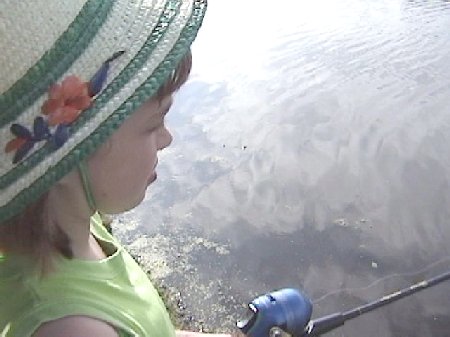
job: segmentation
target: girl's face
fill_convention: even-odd
[[[88,161],[92,184],[93,194],[99,210],[111,214],[123,212],[137,206],[144,198],[146,189],[156,178],[157,152],[169,146],[173,138],[164,124],[164,117],[172,105],[172,95],[160,99],[152,98],[144,104],[127,119],[105,144],[101,146]]]

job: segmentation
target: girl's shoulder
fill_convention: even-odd
[[[111,337],[120,337],[119,333],[109,324],[103,321],[86,316],[69,316],[44,323],[37,329],[33,335],[33,337],[57,337],[61,336],[70,337],[88,336]]]

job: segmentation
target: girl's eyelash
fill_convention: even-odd
[[[150,132],[154,131],[163,126],[164,124],[164,119],[162,119],[162,120],[157,123],[158,124],[153,124],[153,122],[149,129]]]
[[[155,125],[157,126],[153,126],[148,129],[148,133],[149,131],[150,133],[155,131],[161,126],[159,125]]]
[[[149,123],[148,132],[151,132],[156,130],[164,125],[165,121],[165,114],[161,114],[157,119],[158,120],[154,120],[154,119]]]

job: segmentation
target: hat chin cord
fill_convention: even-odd
[[[89,171],[85,160],[83,160],[78,163],[78,167],[83,187],[85,194],[85,196],[89,206],[94,213],[98,211],[98,208],[96,204],[95,199],[93,195],[91,186],[92,186],[89,175]]]

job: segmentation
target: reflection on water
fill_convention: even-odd
[[[175,138],[174,145],[162,154],[158,173],[160,178],[136,214],[148,233],[171,232],[175,227],[192,231],[229,246],[230,254],[221,256],[201,253],[189,259],[196,264],[197,282],[226,282],[225,296],[245,302],[257,294],[285,286],[302,287],[315,300],[314,316],[348,309],[448,269],[450,261],[446,260],[425,268],[449,255],[450,229],[450,95],[450,5],[448,1],[365,0],[275,1],[211,1],[204,27],[194,47],[194,67],[191,80],[179,94],[168,121]],[[450,331],[449,285],[444,284],[348,323],[329,336],[443,336]],[[215,300],[199,293],[196,300],[205,308]],[[230,318],[210,313],[205,319],[218,321]]]

